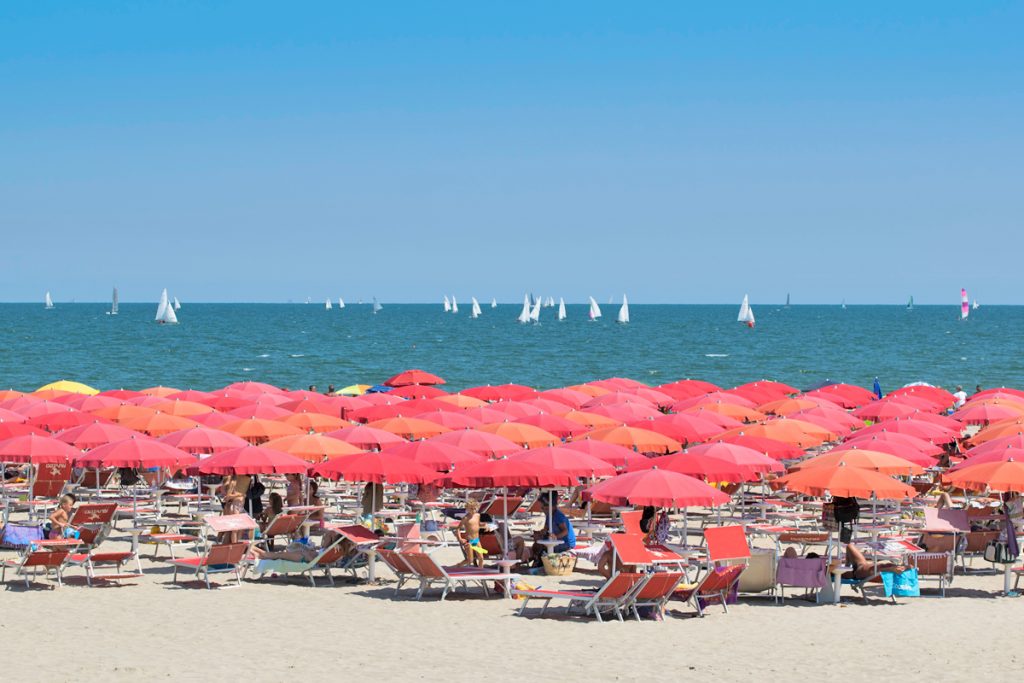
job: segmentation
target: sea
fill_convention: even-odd
[[[630,323],[615,323],[618,305],[605,305],[602,319],[588,321],[586,304],[567,305],[567,320],[556,321],[556,308],[542,308],[539,323],[518,324],[519,304],[485,305],[481,316],[471,320],[467,306],[457,314],[445,313],[440,305],[387,304],[375,315],[370,304],[352,304],[326,311],[323,304],[183,304],[177,325],[155,324],[155,304],[121,304],[118,316],[108,315],[109,303],[59,303],[47,311],[41,304],[0,304],[0,385],[25,391],[59,379],[73,379],[101,389],[165,386],[211,390],[236,381],[255,380],[293,389],[378,383],[403,370],[417,367],[443,376],[452,391],[483,384],[518,383],[544,389],[610,377],[628,377],[653,385],[694,377],[725,387],[760,379],[774,379],[804,389],[839,381],[870,387],[876,376],[885,392],[914,381],[963,388],[1024,385],[1024,306],[982,306],[961,322],[957,306],[890,306],[754,305],[757,326],[752,330],[736,321],[737,305],[630,305]]]

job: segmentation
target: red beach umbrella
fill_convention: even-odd
[[[263,447],[253,446],[247,446],[221,452],[200,461],[196,469],[202,474],[237,475],[268,474],[304,474],[308,472],[309,463],[290,454]]]
[[[950,472],[943,476],[943,481],[947,484],[969,490],[984,492],[1024,492],[1024,462],[1019,462],[1012,459],[1003,461],[989,462],[963,468],[955,472]]]
[[[437,477],[436,472],[414,461],[386,452],[371,452],[338,457],[314,466],[313,472],[318,476],[334,480],[342,479],[351,482],[364,482],[377,484],[398,483],[420,484],[432,481]]]
[[[364,451],[344,441],[320,434],[301,434],[277,438],[266,442],[265,447],[293,455],[309,462],[319,462],[337,457],[359,454]]]
[[[392,456],[408,459],[433,471],[440,472],[446,472],[477,464],[486,458],[461,447],[429,440],[386,446],[382,452]]]
[[[365,450],[378,450],[390,444],[405,443],[405,439],[391,432],[364,425],[349,427],[328,433],[327,436],[339,439]]]
[[[887,499],[913,498],[917,494],[914,488],[879,472],[850,466],[840,463],[834,466],[810,467],[795,471],[773,482],[773,487],[819,497],[829,494],[834,496]]]
[[[563,472],[577,478],[585,478],[608,477],[616,475],[616,468],[599,458],[582,452],[559,447],[544,447],[525,451],[509,456],[509,460],[518,460]]]
[[[450,487],[494,488],[515,487],[562,487],[573,486],[578,482],[576,477],[533,462],[526,462],[511,458],[502,458],[495,460],[490,460],[458,470],[443,480],[444,485]]]
[[[94,418],[92,422],[64,430],[56,434],[56,438],[81,450],[88,450],[115,441],[126,439],[137,434],[132,430],[119,425],[103,421],[99,421]]]
[[[440,385],[446,383],[444,379],[431,373],[417,369],[412,369],[400,373],[390,378],[384,382],[384,386],[395,387],[400,387],[412,385]]]
[[[462,394],[490,402],[520,400],[531,398],[535,396],[537,392],[533,388],[517,384],[505,384],[494,386],[483,386],[470,388],[463,391]]]
[[[195,457],[179,449],[151,438],[139,435],[135,435],[126,439],[105,444],[75,457],[74,462],[79,467],[120,467],[131,468],[182,467],[195,462]]]
[[[0,462],[43,464],[69,462],[79,454],[78,450],[61,441],[49,436],[42,436],[34,434],[19,435],[0,442]]]
[[[430,439],[429,441],[456,445],[488,458],[497,458],[521,451],[522,447],[506,438],[499,435],[477,429],[470,429],[466,430],[455,430]]]
[[[666,507],[712,506],[728,503],[732,499],[728,495],[695,478],[675,472],[653,468],[623,474],[599,483],[585,490],[591,499],[617,505],[636,505]]]
[[[173,432],[159,438],[160,442],[191,454],[213,454],[250,445],[244,439],[219,429],[199,426]],[[62,438],[65,432],[57,437]]]
[[[735,435],[716,437],[715,442],[729,443],[747,447],[776,460],[792,460],[803,456],[804,452],[800,447],[770,438],[740,434]]]
[[[515,419],[517,423],[532,425],[550,433],[562,439],[567,439],[587,432],[588,428],[576,422],[564,418],[549,414],[538,414]]]

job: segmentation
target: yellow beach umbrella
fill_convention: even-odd
[[[37,392],[42,391],[53,390],[88,395],[95,395],[99,393],[99,390],[79,382],[64,380],[59,380],[38,388]]]
[[[335,392],[336,395],[351,396],[357,396],[365,394],[367,390],[373,385],[355,384],[343,388]]]

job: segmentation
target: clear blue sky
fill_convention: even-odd
[[[576,301],[628,292],[635,302],[736,303],[748,291],[752,302],[782,301],[788,290],[797,303],[886,302],[955,303],[961,285],[984,303],[1024,303],[1021,256],[1024,251],[1024,4],[1017,2],[738,2],[270,3],[246,2],[9,2],[0,6],[0,301],[39,301],[48,288],[57,300],[104,300],[116,283],[124,300],[155,301],[165,285],[185,301],[277,301],[344,296],[347,300],[438,301],[443,293],[518,302],[527,289]]]

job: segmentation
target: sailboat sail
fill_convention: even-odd
[[[491,307],[492,309],[497,307],[497,305],[496,298],[492,298],[491,305]]]
[[[444,312],[450,312],[451,310],[451,304],[449,299],[446,294],[443,299],[443,308]]]
[[[537,298],[534,303],[533,307],[529,315],[529,320],[532,322],[539,322],[540,310],[543,304],[543,299]]]
[[[737,320],[740,322],[745,323],[748,327],[753,328],[755,324],[755,320],[753,312],[749,304],[749,300],[748,295],[744,295]]]
[[[528,294],[524,294],[523,308],[520,314],[517,319],[521,323],[525,323],[529,322],[530,318],[530,298]]]
[[[963,320],[968,318],[970,309],[968,296],[965,288],[961,288],[961,313],[960,317],[962,321]]]
[[[561,321],[566,319],[566,310],[564,300],[561,296],[559,299],[557,318],[560,322]]]
[[[332,303],[330,299],[329,298],[325,300],[325,309],[328,310],[332,310]]]
[[[118,291],[116,287],[114,287],[112,295],[112,303],[110,313],[110,315],[117,315],[119,307],[119,300]]]
[[[475,319],[481,315],[481,309],[479,304],[475,297],[471,297],[471,318]]]
[[[907,310],[913,310],[914,306],[914,301],[913,296],[910,296],[907,306]]]
[[[162,291],[155,319],[159,324],[176,324],[178,321],[172,305],[169,299],[166,288]]]
[[[342,310],[345,306],[345,304],[342,297],[338,297],[338,308]]]
[[[373,313],[375,314],[382,310],[382,306],[374,296],[372,300]]]
[[[843,299],[841,304],[841,308],[844,310],[846,310],[847,306],[846,307],[845,299]]]
[[[628,303],[625,293],[623,296],[623,301],[618,313],[617,320],[618,323],[622,323],[624,324],[629,322],[629,310]]]
[[[181,306],[180,302],[177,298],[177,296],[173,297],[173,307],[175,311],[180,310]]]
[[[785,305],[785,308],[790,308],[791,302],[790,295],[788,292]]]
[[[589,298],[590,306],[588,314],[590,320],[595,320],[601,317],[601,310],[598,305],[595,299],[591,296]]]
[[[458,313],[458,307],[457,302],[455,297],[453,296],[451,300],[451,312],[454,313]]]
[[[54,305],[49,291],[45,292],[44,305],[45,309],[53,309]]]
[[[980,307],[976,299],[975,298],[972,302],[971,310],[976,310]]]

